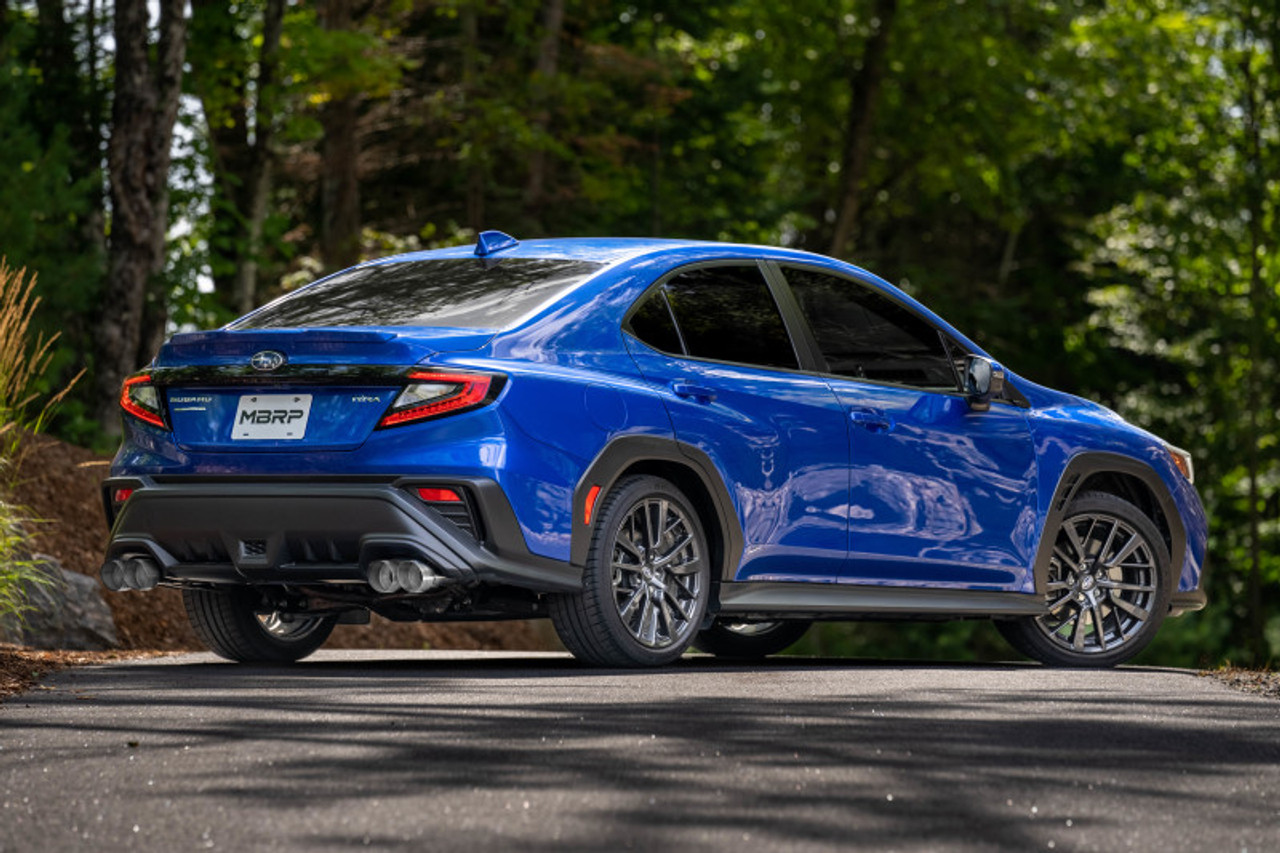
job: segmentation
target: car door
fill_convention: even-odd
[[[847,553],[848,441],[842,405],[823,378],[800,372],[800,362],[761,266],[753,262],[728,262],[686,267],[668,276],[638,301],[626,320],[627,344],[642,375],[661,390],[678,440],[694,446],[710,457],[725,479],[743,528],[745,551],[732,579],[837,582]]]
[[[851,464],[849,506],[850,558],[840,580],[853,583],[1014,590],[1028,588],[1036,528],[1036,466],[1033,445],[1024,409],[1007,401],[996,402],[986,411],[974,410],[960,388],[956,362],[964,359],[953,339],[910,307],[866,283],[804,266],[783,266],[781,270],[827,367],[828,381],[847,414]]]

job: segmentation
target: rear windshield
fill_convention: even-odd
[[[411,261],[363,266],[306,287],[272,302],[253,314],[230,325],[231,329],[373,326],[431,326],[501,329],[549,298],[585,280],[601,268],[602,264],[580,261],[529,258],[487,259],[475,258]]]

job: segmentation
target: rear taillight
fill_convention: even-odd
[[[482,406],[491,401],[500,389],[503,376],[456,371],[414,371],[408,375],[409,384],[403,389],[379,424],[380,429],[458,413]]]
[[[126,379],[123,385],[119,404],[125,412],[145,422],[161,428],[167,428],[163,416],[159,390],[151,382],[149,374],[143,373]]]

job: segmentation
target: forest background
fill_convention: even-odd
[[[62,333],[42,386],[50,394],[87,367],[49,428],[64,440],[109,452],[120,430],[114,403],[122,377],[146,363],[173,330],[213,327],[279,294],[367,256],[468,242],[484,227],[520,236],[652,235],[779,244],[833,254],[869,268],[926,302],[1024,377],[1097,400],[1192,452],[1211,523],[1208,610],[1171,621],[1142,661],[1185,665],[1269,663],[1280,649],[1280,425],[1276,384],[1280,321],[1280,5],[1272,0],[1105,0],[728,0],[616,2],[609,0],[117,0],[0,0],[0,255],[39,274],[39,328]],[[1007,657],[987,625],[960,623],[944,626],[831,626],[810,635],[808,651],[884,656]]]

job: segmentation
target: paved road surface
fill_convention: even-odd
[[[591,671],[555,655],[327,652],[293,669],[239,667],[201,654],[72,670],[48,677],[46,687],[0,705],[0,850],[384,849],[425,850],[747,850],[845,848],[877,850],[1280,850],[1280,703],[1238,693],[1187,672],[1170,670],[1054,671],[1032,666],[932,665],[778,659],[759,666],[724,666],[703,657],[657,673]]]

